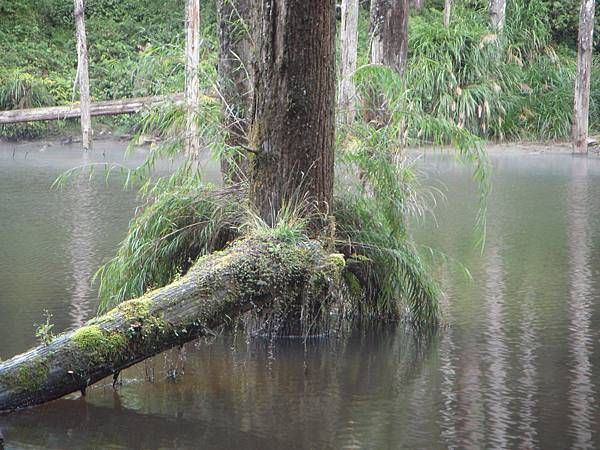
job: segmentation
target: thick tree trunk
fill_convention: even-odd
[[[490,0],[489,5],[490,20],[493,29],[497,31],[502,31],[504,27],[505,20],[506,0]]]
[[[200,143],[197,119],[199,104],[199,75],[198,77],[199,63],[200,29],[200,0],[187,0],[186,7],[186,68],[185,93],[187,106],[186,131],[186,153],[194,158],[198,158],[200,150]]]
[[[443,21],[445,29],[446,28],[448,28],[450,24],[451,13],[452,5],[452,0],[445,0],[444,7],[444,17]]]
[[[257,72],[255,78],[254,104],[250,137],[250,144],[257,151],[252,160],[251,177],[251,199],[262,218],[272,224],[283,205],[299,199],[312,201],[321,213],[328,214],[333,192],[335,121],[335,0],[260,0],[256,39],[258,50]],[[315,223],[315,228],[323,225]]]
[[[60,335],[49,344],[40,346],[0,364],[0,413],[46,402],[80,390],[158,353],[202,336],[210,335],[223,324],[231,323],[240,314],[251,311],[264,315],[269,310],[270,331],[284,335],[279,319],[298,315],[293,312],[300,309],[305,324],[313,325],[315,317],[309,314],[334,300],[343,267],[343,257],[339,255],[326,255],[316,243],[296,246],[275,241],[243,240],[223,252],[201,258],[184,277],[170,285],[147,294],[141,298],[125,302],[106,314],[90,321],[80,329]]]
[[[87,149],[91,148],[93,133],[91,122],[90,105],[90,95],[87,50],[84,7],[84,0],[74,0],[74,14],[77,38],[77,46],[78,62],[77,77],[79,86],[80,98],[81,116],[80,120],[81,124],[82,138],[83,147]]]
[[[359,0],[342,0],[341,39],[341,77],[339,91],[340,123],[349,123],[353,122],[355,117],[354,100],[356,93],[354,84],[352,78],[356,70],[357,62],[358,34]]]
[[[370,32],[371,40],[371,63],[384,65],[394,69],[401,75],[403,75],[407,64],[408,52],[408,34],[409,0],[372,0],[371,5],[371,28]]]
[[[592,64],[592,56],[594,24],[595,0],[582,0],[580,14],[580,19],[578,41],[577,69],[575,82],[574,101],[573,136],[573,149],[574,153],[587,154],[588,150],[589,104],[590,102],[590,84]]]
[[[218,0],[218,6],[220,47],[218,68],[219,76],[219,90],[224,104],[225,124],[228,131],[227,144],[232,147],[247,147],[248,114],[252,103],[251,56],[252,50],[251,33],[253,21],[251,15],[250,0]],[[238,182],[246,178],[248,161],[242,152],[235,155],[230,155],[221,158],[221,172],[226,183],[233,183]]]

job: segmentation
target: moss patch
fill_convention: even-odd
[[[85,353],[90,362],[97,363],[114,358],[114,356],[126,350],[127,346],[127,338],[118,332],[108,333],[104,332],[101,328],[96,325],[89,325],[77,330],[71,337],[71,341],[80,349]]]
[[[46,363],[40,359],[30,361],[13,372],[0,377],[0,383],[10,388],[20,388],[24,390],[31,390],[40,387],[46,381],[49,370],[47,363]]]

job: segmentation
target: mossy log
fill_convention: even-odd
[[[341,255],[328,255],[318,243],[312,241],[293,244],[270,239],[249,239],[236,242],[225,250],[201,258],[184,277],[167,286],[148,293],[142,297],[125,302],[107,313],[89,321],[81,328],[60,335],[47,345],[43,344],[0,364],[0,412],[4,413],[56,399],[73,392],[82,391],[87,387],[126,368],[168,349],[181,345],[196,338],[214,333],[221,326],[230,323],[241,314],[250,311],[261,313],[269,310],[271,319],[278,317],[284,321],[302,316],[305,323],[314,323],[309,313],[321,310],[322,304],[334,298],[345,262]]]

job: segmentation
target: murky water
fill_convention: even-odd
[[[225,335],[208,344],[188,346],[184,355],[172,353],[127,371],[124,385],[115,390],[102,384],[89,390],[85,400],[77,396],[0,419],[0,427],[10,448],[532,448],[590,448],[600,446],[600,285],[600,160],[575,158],[568,155],[532,155],[509,153],[494,156],[494,189],[489,202],[487,245],[482,255],[474,246],[475,191],[467,170],[442,157],[427,157],[421,165],[445,183],[448,200],[436,209],[438,226],[418,230],[420,242],[439,248],[469,266],[474,282],[448,267],[440,267],[437,274],[447,295],[446,317],[451,326],[433,338],[421,341],[394,326],[355,331],[343,338],[271,343]],[[33,345],[33,322],[42,320],[44,308],[52,312],[58,330],[76,326],[94,311],[96,302],[89,278],[99,263],[111,256],[135,207],[135,194],[123,191],[117,179],[107,185],[100,181],[59,192],[49,190],[51,182],[62,170],[82,163],[82,153],[75,149],[18,147],[13,158],[11,145],[0,147],[0,357],[6,358]],[[175,381],[166,379],[164,368],[184,367],[186,372]],[[119,152],[109,151],[108,159],[120,160]],[[100,151],[87,158],[102,159]]]

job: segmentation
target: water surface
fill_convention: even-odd
[[[75,396],[0,419],[0,427],[10,448],[535,448],[590,448],[600,446],[598,401],[600,382],[600,287],[597,282],[600,265],[600,160],[558,155],[542,155],[507,152],[493,155],[494,170],[493,192],[489,201],[487,244],[483,253],[474,247],[473,224],[476,211],[476,192],[467,170],[446,157],[426,156],[420,167],[443,182],[448,200],[436,208],[437,225],[418,226],[419,242],[442,250],[466,264],[473,274],[473,282],[445,264],[435,271],[445,292],[447,329],[430,339],[416,339],[401,327],[388,326],[355,331],[342,338],[270,342],[229,335],[187,347],[183,355],[172,352],[127,371],[124,384],[115,391],[106,382],[89,389],[85,400]],[[42,151],[34,144],[0,148],[0,358],[7,358],[35,343],[33,322],[42,320],[44,308],[53,313],[57,331],[75,327],[94,312],[97,304],[89,276],[113,253],[136,206],[135,193],[124,190],[118,177],[107,184],[101,179],[59,192],[48,189],[56,176],[63,170],[90,160],[122,161],[119,146],[108,144],[87,156],[75,147],[50,147]],[[165,368],[185,372],[174,381],[166,377]],[[144,155],[140,153],[124,164],[132,165]]]

